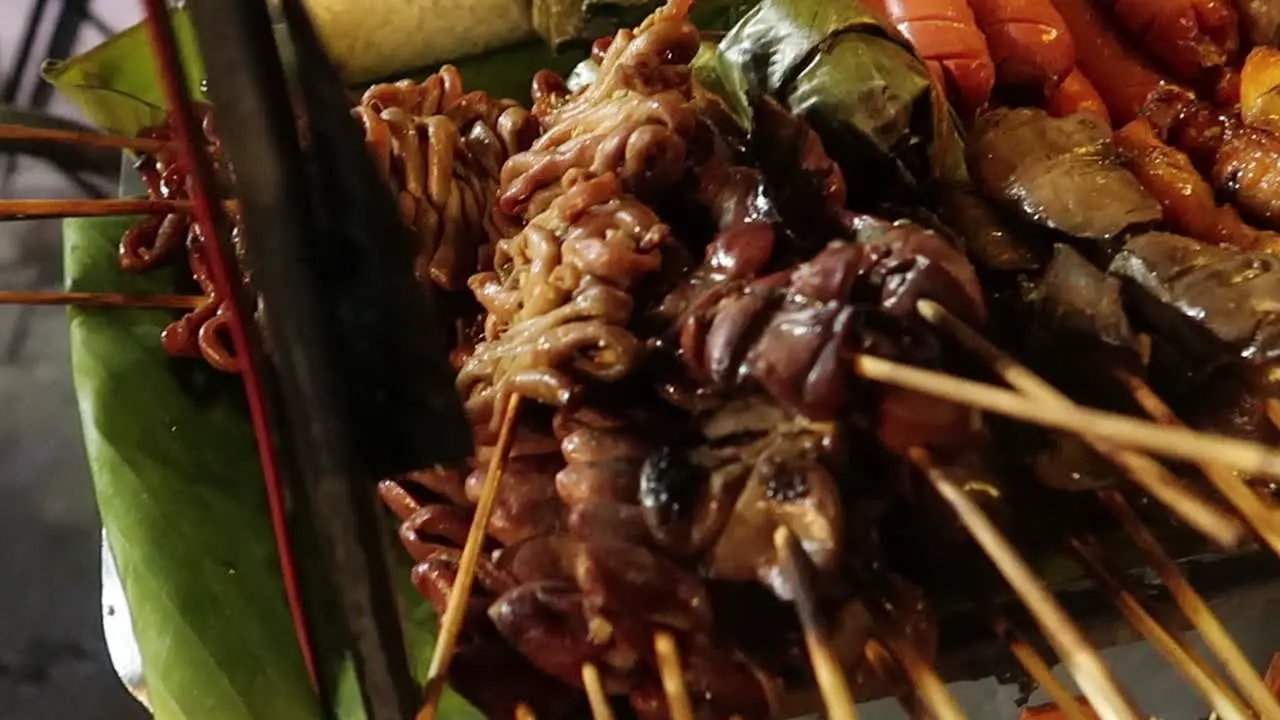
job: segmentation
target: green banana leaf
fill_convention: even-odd
[[[933,83],[923,62],[897,32],[883,24],[857,0],[762,0],[719,42],[717,56],[700,60],[702,74],[720,74],[719,86],[736,93],[768,94],[808,121],[823,138],[829,152],[843,167],[863,169],[867,172],[849,175],[851,195],[881,196],[888,190],[924,188],[936,180],[958,181],[964,177],[963,148],[952,111]],[[888,188],[884,178],[896,179],[898,187]]]
[[[163,99],[159,91],[158,76],[152,58],[145,27],[140,24],[129,28],[83,54],[67,60],[47,61],[42,68],[42,75],[78,107],[92,123],[109,132],[133,135],[142,128],[163,121]],[[193,27],[186,13],[175,13],[173,26],[190,88],[198,88],[204,76],[203,64],[197,49]]]
[[[159,345],[160,333],[173,316],[167,311],[78,309],[69,310],[74,378],[93,481],[101,515],[128,599],[152,711],[163,720],[312,719],[320,710],[298,649],[281,578],[256,447],[239,382],[193,361],[168,359]],[[44,75],[102,129],[130,135],[163,119],[163,105],[145,28],[139,24],[70,61],[46,63]],[[118,239],[136,218],[69,219],[64,226],[66,285],[79,292],[172,293],[181,286],[177,267],[134,276],[118,270]],[[545,42],[535,40],[455,61],[469,88],[526,100],[531,77],[541,67],[566,72],[586,56],[582,52],[553,54]],[[406,557],[398,576],[407,611],[405,628],[415,676],[424,679],[435,639],[436,617],[411,587]],[[333,702],[342,720],[364,718],[351,657],[317,657],[321,675],[335,679]],[[204,74],[191,21],[179,12],[173,21],[190,86],[197,89]],[[454,693],[446,693],[439,716],[447,720],[470,720],[482,715]],[[699,3],[708,22],[728,22],[737,16],[721,10],[732,3]]]

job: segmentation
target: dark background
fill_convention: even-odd
[[[0,306],[0,720],[48,720],[68,718],[144,718],[112,671],[103,637],[100,597],[99,527],[71,383],[65,311],[52,307],[23,311]],[[0,223],[0,289],[57,289],[62,281],[59,227],[56,222]],[[1187,720],[1205,715],[1201,704],[1173,671],[1146,646],[1130,645],[1108,652],[1113,668],[1146,710],[1168,720]],[[973,719],[1010,720],[1016,717],[1017,687],[988,681],[956,684],[955,689]],[[1280,615],[1274,600],[1249,603],[1249,614],[1267,619],[1229,623],[1230,629],[1260,665],[1280,644]],[[36,160],[24,160],[0,196],[49,198],[78,196],[79,191],[56,172]],[[29,0],[0,0],[0,79],[9,74],[26,20],[35,3]],[[100,0],[91,4],[92,12],[112,27],[123,28],[141,16],[137,0]],[[861,717],[879,720],[904,717],[892,701],[881,701],[864,711]],[[40,59],[52,35],[52,22],[62,3],[55,0],[35,44]],[[77,52],[98,43],[101,35],[86,25],[73,44]],[[73,110],[55,98],[51,111],[74,116]],[[1221,609],[1227,619],[1241,615],[1239,604]],[[35,72],[29,67],[23,94],[29,93]]]

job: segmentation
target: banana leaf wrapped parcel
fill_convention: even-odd
[[[857,0],[836,3],[819,0],[763,0],[718,43],[717,52],[700,60],[704,74],[720,74],[720,86],[733,92],[770,96],[814,126],[832,155],[843,167],[860,169],[846,178],[853,198],[877,198],[916,194],[936,181],[956,182],[964,178],[963,152],[953,112],[933,82],[925,64],[896,30],[886,25]]]

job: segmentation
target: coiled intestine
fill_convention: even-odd
[[[489,264],[487,245],[499,237],[490,212],[501,166],[510,156],[530,146],[539,128],[528,112],[513,101],[495,99],[480,91],[464,93],[459,72],[452,66],[446,66],[422,82],[404,81],[374,85],[365,92],[353,113],[365,128],[366,140],[382,174],[396,195],[403,221],[414,231],[418,242],[416,268],[419,277],[449,290],[461,290],[470,274]]]
[[[649,17],[637,30],[619,30],[608,47],[595,81],[578,93],[567,95],[538,88],[549,84],[544,77],[535,83],[535,110],[546,131],[529,150],[513,157],[503,169],[497,204],[498,216],[512,227],[539,214],[561,192],[560,181],[572,168],[589,170],[593,175],[616,172],[628,192],[647,198],[671,185],[683,175],[688,141],[697,123],[692,103],[693,89],[689,64],[699,48],[697,29],[687,21],[688,2],[672,2]]]
[[[688,4],[672,2],[634,31],[619,31],[609,49],[596,82],[576,94],[539,104],[545,131],[528,150],[512,157],[503,167],[495,213],[510,236],[496,244],[493,270],[476,274],[468,284],[487,312],[483,337],[459,372],[458,384],[474,422],[497,423],[494,407],[503,407],[512,392],[556,406],[571,402],[582,380],[616,382],[631,372],[642,351],[642,343],[628,328],[636,294],[643,282],[663,269],[663,247],[671,241],[670,230],[647,205],[686,175],[687,143],[698,125],[688,64],[698,48],[697,33],[684,16]]]
[[[175,357],[201,357],[218,371],[239,372],[240,364],[232,349],[227,331],[230,317],[226,298],[215,287],[204,259],[202,237],[192,215],[184,210],[145,217],[124,233],[119,244],[119,261],[121,269],[127,272],[144,272],[176,260],[186,246],[188,266],[204,300],[198,307],[168,325],[162,333],[161,344],[166,353]],[[154,154],[140,157],[135,165],[150,198],[182,201],[191,199],[189,180],[190,169],[175,142],[170,119],[163,123],[140,131],[140,137],[171,141]],[[220,141],[214,129],[211,105],[198,102],[196,109],[201,122],[204,143],[215,171],[225,171]],[[239,247],[238,227],[233,221],[233,244]]]

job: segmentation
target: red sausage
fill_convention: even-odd
[[[1090,0],[1053,0],[1075,42],[1077,66],[1093,85],[1105,103],[1113,121],[1119,124],[1126,124],[1139,116],[1147,97],[1163,82],[1163,78],[1141,57],[1127,48],[1108,25]]]
[[[1103,120],[1109,128],[1111,121],[1106,105],[1090,81],[1078,70],[1073,70],[1062,83],[1048,94],[1045,103],[1045,110],[1055,117],[1063,117],[1077,113],[1090,113]]]
[[[966,0],[866,0],[866,5],[899,30],[911,43],[920,57],[940,67],[950,97],[961,113],[970,118],[986,105],[995,82],[995,68],[984,37],[978,27]]]
[[[1045,93],[1058,86],[1076,66],[1075,45],[1062,17],[1049,0],[968,0],[979,28],[986,38],[988,47],[996,68],[997,81],[1003,85]]]
[[[1161,61],[1176,77],[1188,82],[1203,80],[1206,72],[1220,69],[1234,59],[1239,49],[1239,19],[1231,0],[1102,0],[1101,4],[1114,12],[1117,19],[1150,53]]]

